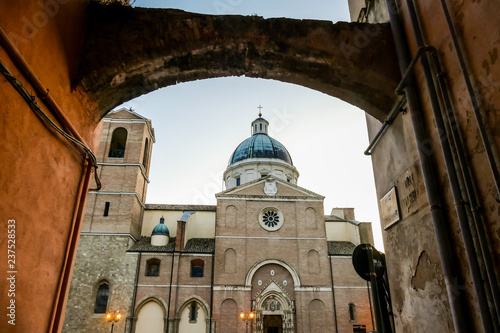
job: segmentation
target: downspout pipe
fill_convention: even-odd
[[[422,109],[417,88],[413,74],[411,74],[406,81],[405,90],[417,145],[419,158],[430,209],[436,240],[436,245],[438,249],[454,326],[456,333],[468,333],[467,326],[465,319],[465,313],[463,307],[463,295],[456,296],[455,280],[458,276],[458,271],[453,254],[453,248],[449,235],[449,231],[447,227],[449,224],[444,213],[441,196],[441,191],[438,185],[440,182],[435,172],[435,168],[433,160],[434,156],[434,151],[429,149],[426,145],[430,140],[426,126],[423,118]],[[410,57],[403,25],[400,17],[398,8],[395,0],[386,0],[390,21],[392,31],[401,72],[403,75],[410,63]]]
[[[57,294],[53,308],[52,319],[51,317],[49,332],[59,332],[62,328],[67,298],[67,294],[71,281],[71,277],[73,269],[73,265],[76,255],[80,235],[81,225],[83,218],[87,196],[87,192],[90,182],[92,170],[86,160],[84,160],[82,166],[83,167],[81,180],[78,189],[78,191],[72,223],[72,227],[70,231],[65,253],[66,254],[61,275],[59,281]]]
[[[491,248],[488,242],[487,233],[484,227],[484,219],[478,202],[476,190],[468,163],[467,157],[462,153],[458,155],[461,166],[464,170],[465,186],[471,207],[473,218],[477,231],[480,247],[483,253],[487,273],[495,307],[496,313],[496,317],[500,319],[500,281],[497,279],[500,277]],[[479,111],[477,101],[469,75],[470,71],[467,68],[461,46],[447,5],[445,1],[441,0],[441,4],[444,12],[460,65],[467,87],[474,110],[475,115],[478,120],[478,127],[482,127],[482,117]],[[454,140],[462,145],[460,134],[456,126],[452,126]],[[491,150],[490,142],[483,142],[486,150]],[[452,124],[456,123],[453,112],[449,112]],[[480,129],[481,136],[487,132],[482,129]],[[498,167],[489,165],[498,171]],[[497,201],[500,199],[497,194]],[[493,154],[491,151],[488,156]],[[487,135],[483,136],[488,139]]]
[[[364,152],[364,155],[371,155],[373,149],[379,141],[385,132],[387,128],[391,125],[393,121],[401,110],[403,106],[406,101],[406,95],[399,95],[389,114],[384,121],[380,129],[372,140],[371,142]]]
[[[136,302],[139,276],[140,270],[140,266],[142,258],[142,252],[139,252],[138,260],[136,270],[135,282],[134,287],[134,292],[132,301],[132,305],[131,314],[129,317],[131,320],[130,328],[129,333],[132,333],[134,330],[134,325],[135,319],[134,321]]]
[[[335,325],[335,332],[338,333],[338,325],[337,320],[336,303],[335,297],[334,282],[333,274],[332,261],[332,256],[329,254],[330,269],[331,279],[332,294],[333,302],[333,306]],[[371,304],[370,302],[370,306],[371,308]]]
[[[209,329],[209,333],[212,333],[212,328],[213,312],[213,308],[214,288],[214,281],[215,261],[215,243],[217,238],[216,236],[217,228],[215,228],[214,239],[214,249],[212,253],[211,281],[210,300],[210,316]],[[217,221],[217,210],[215,213],[215,221]]]
[[[443,155],[446,169],[454,202],[455,209],[460,227],[464,244],[468,264],[474,286],[477,301],[485,332],[493,332],[493,325],[483,284],[472,236],[461,190],[453,157],[448,139],[436,88],[434,84],[430,65],[426,54],[420,58],[427,88],[436,126],[439,136],[440,147]],[[418,47],[424,47],[424,42],[423,37],[415,4],[413,0],[407,0],[407,4],[411,23],[414,34]],[[451,109],[451,102],[445,91],[442,91],[444,104]],[[437,52],[434,48],[433,53]]]
[[[487,158],[497,191],[496,200],[500,203],[500,168],[495,158],[494,145],[490,140],[490,136],[485,126],[483,117],[481,113],[478,100],[474,91],[469,73],[471,73],[466,63],[465,57],[462,50],[463,48],[460,41],[454,24],[450,14],[449,7],[446,0],[440,0],[446,19],[459,62],[461,70],[466,86],[472,106],[485,152],[486,152]]]
[[[213,310],[213,306],[214,286],[214,277],[215,257],[215,252],[212,252],[211,278],[211,282],[210,301],[210,307],[209,326],[209,333],[212,333],[212,324]]]
[[[174,266],[175,254],[175,241],[173,245],[172,255],[172,259],[170,276],[169,295],[169,300],[167,306],[167,315],[166,332],[169,333],[169,323],[170,307],[172,291],[173,275]]]

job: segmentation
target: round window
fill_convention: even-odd
[[[261,211],[261,212],[259,216],[259,222],[262,228],[269,231],[274,231],[278,230],[282,227],[283,223],[283,216],[280,210],[276,208],[266,208]]]

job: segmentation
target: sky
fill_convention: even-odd
[[[362,153],[369,144],[364,111],[325,94],[300,86],[269,80],[241,77],[232,77],[196,81],[179,84],[158,90],[130,101],[120,106],[130,108],[151,120],[155,129],[156,141],[153,147],[147,203],[192,204],[216,204],[214,193],[224,190],[222,176],[232,152],[242,141],[251,136],[250,124],[258,115],[258,106],[262,105],[262,115],[270,122],[268,134],[283,144],[292,156],[293,163],[300,173],[298,185],[326,197],[324,203],[326,215],[335,207],[355,207],[356,220],[373,222],[375,245],[378,249],[383,250],[377,201],[370,158]],[[222,0],[170,1],[140,0],[134,2],[133,6],[175,8],[188,11],[209,14],[228,14],[257,15],[265,17],[282,17],[339,21],[349,21],[347,0],[340,1]]]

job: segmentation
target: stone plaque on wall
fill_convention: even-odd
[[[423,177],[420,171],[420,166],[418,160],[400,176],[397,181],[396,184],[398,191],[397,195],[401,206],[400,209],[401,218],[404,219],[416,213],[428,203],[423,181]]]
[[[396,187],[393,187],[380,201],[381,210],[384,228],[385,230],[400,220],[400,212],[397,198]]]

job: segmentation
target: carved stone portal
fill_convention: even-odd
[[[295,332],[294,309],[294,303],[290,296],[273,280],[265,289],[256,296],[254,300],[256,317],[256,333],[263,333],[264,331],[265,325],[270,325],[269,323],[281,322],[281,330],[278,332],[291,333]],[[277,316],[281,318],[281,321],[277,320]],[[273,320],[269,320],[271,316]]]

